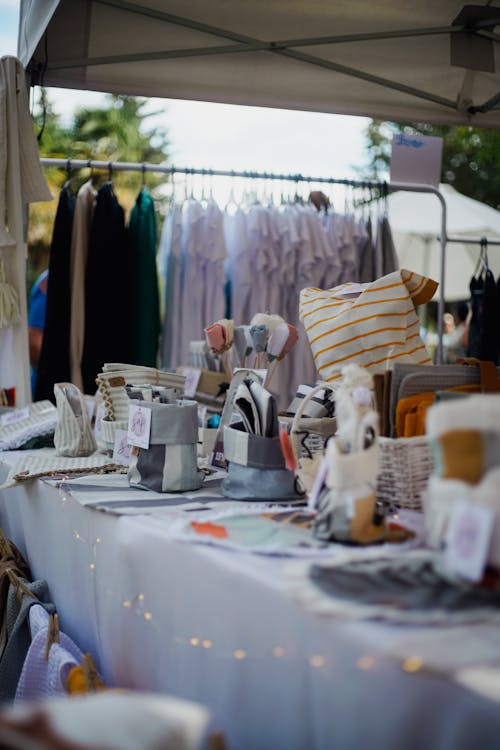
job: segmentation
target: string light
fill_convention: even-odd
[[[403,661],[402,666],[403,671],[409,673],[413,673],[417,672],[422,668],[423,664],[423,660],[418,656],[411,656]]]
[[[358,669],[367,671],[373,668],[375,661],[373,657],[369,656],[364,656],[359,658],[356,664]]]
[[[272,653],[276,658],[280,658],[284,656],[285,654],[285,650],[282,646],[277,646],[272,649]]]
[[[201,642],[202,647],[206,649],[208,649],[212,648],[213,644],[211,640],[206,639]]]
[[[247,655],[245,650],[241,649],[236,649],[233,653],[233,657],[238,660],[243,660],[245,659]]]
[[[189,641],[192,646],[198,646],[200,642],[198,638],[194,637],[190,638],[190,641]]]
[[[145,612],[144,615],[144,619],[148,621],[151,621],[153,616],[151,612]]]
[[[321,655],[314,655],[309,659],[309,663],[311,667],[318,668],[320,668],[324,666],[325,662],[325,658]]]

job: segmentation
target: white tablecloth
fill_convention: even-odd
[[[224,730],[231,750],[381,749],[386,750],[498,750],[500,734],[500,713],[498,704],[458,686],[450,677],[423,669],[411,674],[403,669],[405,656],[414,656],[411,637],[422,633],[414,628],[369,622],[353,622],[319,617],[301,609],[286,590],[284,572],[287,561],[168,540],[164,519],[147,516],[116,516],[87,507],[38,480],[0,492],[0,525],[28,559],[34,577],[46,579],[60,615],[61,627],[83,650],[92,652],[107,684],[170,693],[206,704],[213,714],[213,727]]]

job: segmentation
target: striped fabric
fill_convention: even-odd
[[[404,269],[400,269],[367,285],[347,283],[326,291],[312,287],[301,290],[299,312],[307,333],[320,379],[331,382],[339,378],[343,367],[354,362],[365,367],[372,373],[379,373],[391,368],[394,362],[408,362],[420,364],[432,364],[419,335],[419,321],[414,307],[431,299],[437,288],[437,282]]]
[[[8,424],[0,425],[0,451],[15,450],[33,438],[53,433],[57,424],[57,411],[55,406],[50,401],[45,400],[29,404],[27,416],[21,420]],[[6,410],[5,414],[10,413]]]

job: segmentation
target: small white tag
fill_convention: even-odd
[[[106,413],[105,406],[101,403],[97,409],[94,428],[94,433],[96,440],[100,441],[102,437],[102,425],[101,420],[105,417]]]
[[[314,510],[317,508],[320,492],[326,480],[328,469],[328,464],[326,454],[321,460],[312,486],[309,494],[308,505],[308,510]]]
[[[134,404],[129,404],[128,431],[128,444],[147,449],[149,448],[151,425],[151,410]]]
[[[476,506],[460,500],[454,507],[451,516],[446,537],[445,564],[450,570],[468,580],[475,582],[480,581],[483,575],[487,559],[494,523],[494,514],[492,509],[482,506]]]
[[[127,430],[117,429],[115,433],[115,440],[113,452],[113,461],[118,464],[128,466],[130,459],[131,447],[128,443]]]
[[[184,388],[184,396],[191,399],[194,398],[196,391],[201,375],[201,370],[196,368],[184,367],[182,370],[182,374],[186,377]]]
[[[25,407],[5,414],[0,418],[0,425],[3,426],[11,425],[29,418],[29,407]]]

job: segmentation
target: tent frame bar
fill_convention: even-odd
[[[413,183],[397,182],[387,183],[371,180],[358,180],[305,176],[301,174],[281,174],[262,172],[192,168],[143,163],[53,158],[40,158],[42,166],[69,170],[84,168],[106,170],[110,172],[129,171],[158,173],[172,176],[176,174],[239,178],[258,180],[285,181],[338,185],[364,189],[374,188],[390,192],[403,191],[435,194],[441,205],[440,264],[437,329],[438,333],[438,343],[436,351],[436,363],[441,365],[443,356],[443,343],[445,300],[444,287],[446,260],[447,228],[447,211],[446,202],[441,192],[435,186]]]
[[[489,33],[500,21],[500,17],[482,20],[470,25],[456,24],[449,26],[432,28],[392,30],[362,34],[318,37],[306,39],[297,39],[266,42],[255,38],[188,18],[135,4],[125,0],[92,0],[101,5],[111,7],[187,28],[236,43],[228,46],[204,46],[196,48],[148,52],[123,55],[102,56],[85,60],[81,59],[68,59],[46,64],[49,70],[150,60],[166,59],[247,52],[262,51],[296,60],[300,62],[355,78],[439,105],[449,109],[457,110],[457,102],[419,89],[320,57],[301,52],[290,47],[307,46],[392,38],[463,32],[473,35],[482,33],[483,28]],[[495,106],[489,100],[469,110],[470,114],[488,111]]]

